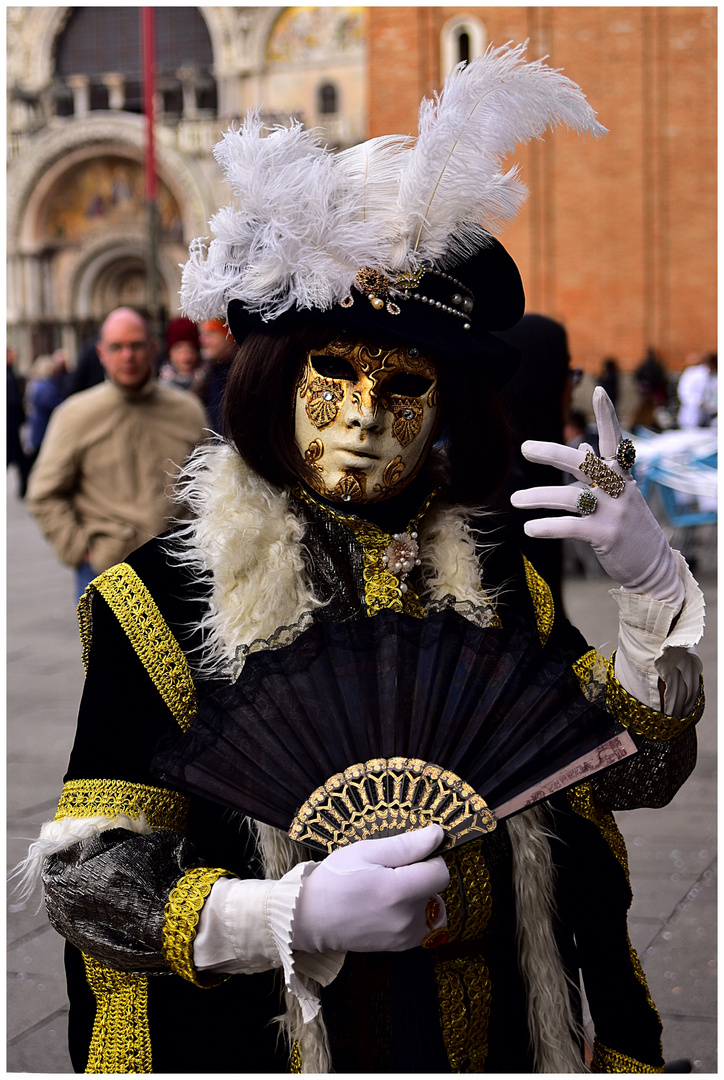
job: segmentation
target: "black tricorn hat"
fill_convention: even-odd
[[[525,297],[520,274],[513,259],[498,241],[491,236],[489,242],[469,259],[448,271],[426,270],[408,287],[393,285],[381,275],[372,276],[378,287],[371,285],[369,294],[356,285],[350,293],[352,303],[338,303],[324,310],[291,308],[272,320],[264,320],[259,312],[249,312],[239,300],[230,300],[226,319],[237,343],[241,344],[252,329],[278,334],[293,333],[302,327],[339,328],[358,337],[416,345],[441,358],[452,356],[482,362],[492,386],[498,387],[504,383],[517,366],[518,354],[490,331],[510,329],[524,314]],[[383,299],[386,284],[389,290],[387,301]]]

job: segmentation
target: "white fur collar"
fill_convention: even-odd
[[[208,608],[201,622],[205,643],[200,657],[194,659],[195,673],[204,677],[230,677],[235,670],[238,647],[269,639],[282,627],[295,626],[321,604],[309,578],[304,540],[305,524],[292,509],[287,492],[270,484],[251,470],[228,444],[199,446],[185,466],[176,486],[176,497],[190,508],[194,519],[180,525],[169,553],[201,577],[212,577]],[[466,509],[437,501],[419,527],[420,555],[426,582],[425,601],[441,601],[446,595],[492,611],[482,585],[474,538]]]

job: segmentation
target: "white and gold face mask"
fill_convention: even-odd
[[[383,348],[340,338],[321,349],[310,351],[302,365],[295,395],[294,420],[295,441],[306,462],[314,469],[313,488],[329,499],[347,502],[374,502],[394,495],[409,483],[423,463],[433,439],[438,410],[437,370],[432,359],[418,348],[402,346]]]

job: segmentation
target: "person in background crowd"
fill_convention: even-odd
[[[159,383],[185,390],[191,390],[201,397],[207,373],[207,367],[202,363],[200,349],[200,337],[197,325],[187,318],[179,318],[169,321],[166,330],[166,346],[167,358],[161,365],[159,373]]]
[[[105,376],[104,369],[97,351],[98,339],[93,337],[82,345],[77,358],[75,367],[70,371],[67,382],[68,396],[72,395],[90,388],[103,382]]]
[[[639,395],[639,401],[631,419],[631,429],[643,427],[659,432],[671,427],[671,419],[667,410],[669,396],[668,383],[665,370],[657,357],[654,349],[649,348],[643,361],[637,368],[634,376]]]
[[[572,389],[569,366],[570,358],[565,327],[551,318],[538,314],[526,314],[511,330],[496,333],[498,337],[518,350],[521,356],[520,364],[498,396],[510,431],[513,456],[507,482],[495,502],[510,515],[509,498],[514,491],[522,487],[558,485],[563,481],[560,470],[548,465],[532,463],[523,456],[520,447],[525,438],[558,443],[563,442],[563,420],[568,411]],[[550,586],[555,605],[562,611],[561,578],[562,570],[561,541],[542,540],[529,537],[523,531],[522,514],[512,511],[518,527],[517,543]],[[543,512],[534,513],[531,518],[544,516]]]
[[[16,353],[12,348],[7,348],[6,355],[7,368],[6,387],[6,436],[7,440],[6,459],[7,465],[15,465],[19,475],[18,492],[21,498],[25,498],[29,470],[31,463],[26,454],[21,441],[21,429],[25,420],[25,413],[23,401],[23,382],[15,371]]]
[[[618,404],[619,384],[619,373],[618,364],[615,358],[611,357],[606,357],[602,363],[602,368],[597,379],[597,385],[602,386],[615,406]]]
[[[57,350],[53,354],[36,358],[30,370],[25,397],[29,421],[27,441],[29,455],[32,463],[37,458],[50,418],[54,410],[67,397],[67,370],[64,350]]]
[[[107,376],[106,382],[74,396],[55,409],[29,481],[27,503],[61,561],[76,568],[78,595],[97,574],[125,558],[134,549],[164,529],[175,508],[165,492],[174,470],[202,439],[206,418],[202,404],[192,395],[158,384],[153,374],[155,349],[146,320],[130,307],[113,310],[103,324],[97,351]]]
[[[693,355],[694,362],[686,367],[679,380],[677,394],[680,405],[678,412],[678,424],[682,429],[716,426],[717,410],[717,353],[708,353],[700,361],[699,356]]]
[[[209,425],[213,431],[220,432],[222,420],[221,406],[224,390],[236,349],[236,345],[225,323],[218,319],[211,319],[202,324],[200,333],[201,355],[207,366],[207,376],[203,396],[209,419]]]
[[[586,421],[585,414],[580,410],[571,410],[564,424],[563,433],[565,444],[576,449],[586,437]]]

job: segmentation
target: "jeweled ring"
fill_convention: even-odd
[[[636,450],[633,442],[629,439],[622,438],[619,443],[616,452],[616,459],[619,465],[625,469],[631,469],[636,459]]]
[[[436,897],[431,897],[427,902],[425,917],[427,925],[430,931],[423,940],[421,944],[423,948],[429,949],[433,949],[445,944],[449,939],[449,932],[446,926],[436,929],[433,928],[433,923],[440,913],[440,903]]]
[[[597,506],[597,498],[590,488],[585,488],[579,492],[575,507],[580,516],[587,516],[593,513]]]
[[[591,486],[598,486],[610,496],[617,499],[625,488],[625,480],[591,451],[588,451],[584,460],[577,468],[592,481]]]

